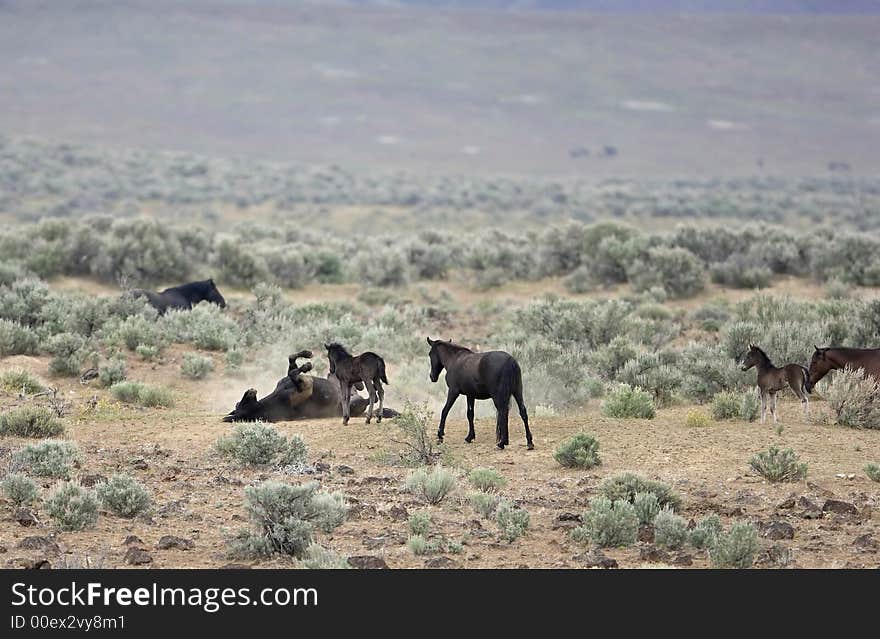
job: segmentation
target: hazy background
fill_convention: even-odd
[[[852,174],[873,175],[880,167],[880,3],[866,1],[631,1],[325,2],[282,2],[277,0],[49,2],[0,0],[0,134],[10,137],[35,136],[43,140],[151,150],[176,150],[214,155],[428,173],[507,174],[593,178],[628,177],[774,175],[827,175],[830,162],[846,164]]]

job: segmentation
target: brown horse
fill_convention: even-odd
[[[741,368],[744,372],[754,366],[757,370],[757,382],[761,395],[761,423],[765,422],[766,409],[769,403],[774,422],[777,423],[776,404],[776,394],[787,387],[791,388],[803,404],[805,417],[809,415],[809,402],[807,397],[810,387],[807,369],[798,364],[788,364],[782,367],[777,367],[773,365],[770,359],[758,346],[750,344],[749,349],[741,364]]]
[[[809,371],[808,390],[811,392],[816,383],[832,370],[844,369],[847,365],[854,370],[863,369],[864,373],[880,382],[880,349],[837,348],[833,347],[820,348],[815,346],[815,350],[810,362]]]
[[[330,373],[336,376],[339,381],[342,398],[343,424],[347,424],[350,417],[350,401],[352,387],[362,382],[369,396],[369,406],[366,423],[370,423],[374,414],[374,398],[378,396],[379,409],[376,422],[381,422],[383,414],[384,392],[382,383],[389,384],[385,371],[385,362],[380,356],[372,352],[366,352],[353,357],[340,343],[324,344],[330,364]]]

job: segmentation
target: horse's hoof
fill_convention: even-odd
[[[505,448],[505,444],[501,443],[497,443],[496,446],[499,450],[503,450]]]
[[[529,442],[527,446],[527,450],[534,450],[535,447],[534,446],[532,442]]]
[[[382,421],[381,417],[377,417],[376,421],[378,425]]]
[[[367,418],[365,422],[366,424],[370,424],[371,423],[371,419],[369,418]]]
[[[470,437],[466,437],[464,441],[469,444],[470,443],[472,443],[475,438]]]

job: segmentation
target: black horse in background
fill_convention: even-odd
[[[215,285],[213,279],[202,281],[197,281],[166,289],[158,293],[141,289],[132,289],[129,293],[136,298],[143,297],[162,315],[169,309],[191,310],[193,306],[203,301],[217,304],[222,308],[226,308],[226,301]]]
[[[469,424],[469,431],[465,441],[469,443],[475,439],[474,420],[474,402],[478,399],[492,399],[497,410],[496,427],[496,445],[500,450],[509,444],[508,427],[509,404],[511,396],[516,400],[521,418],[524,423],[528,450],[534,449],[532,435],[529,428],[527,411],[522,394],[523,390],[521,370],[516,360],[508,353],[501,351],[478,353],[449,341],[426,339],[431,348],[429,354],[431,366],[430,380],[437,383],[441,370],[446,369],[446,383],[449,389],[445,406],[442,410],[437,438],[442,442],[444,435],[446,418],[450,410],[461,393],[467,396],[467,416]]]

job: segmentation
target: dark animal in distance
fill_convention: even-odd
[[[876,380],[880,381],[880,349],[871,349],[824,347],[826,348],[815,347],[809,366],[809,391],[824,377],[832,370],[842,369],[848,366],[853,370],[862,369],[865,375],[871,376]]]
[[[247,390],[231,412],[223,418],[223,422],[242,422],[257,421],[276,422],[335,417],[342,416],[340,386],[335,376],[329,374],[327,379],[303,374],[312,369],[310,361],[300,366],[297,362],[297,358],[312,355],[307,351],[302,351],[289,357],[289,368],[287,376],[278,381],[272,393],[258,400],[255,388]],[[350,415],[359,416],[364,415],[370,401],[356,393],[350,402]],[[390,408],[383,408],[383,417],[392,418],[398,416],[398,412]]]
[[[165,289],[159,293],[142,289],[133,289],[129,292],[132,296],[146,298],[151,305],[162,315],[169,309],[191,310],[193,306],[203,301],[217,304],[222,308],[226,308],[226,301],[215,285],[213,279],[203,280]]]
[[[809,402],[807,394],[811,388],[807,369],[799,364],[788,364],[782,367],[775,367],[766,353],[756,345],[750,344],[749,349],[741,363],[741,370],[746,371],[753,367],[757,368],[757,385],[760,389],[761,399],[761,423],[765,422],[766,409],[769,403],[774,422],[777,422],[776,404],[778,392],[789,386],[804,405],[805,416],[809,416]]]
[[[378,396],[379,410],[376,421],[380,423],[383,414],[384,394],[382,383],[390,385],[387,379],[384,360],[374,352],[366,352],[353,357],[341,344],[333,343],[323,345],[327,351],[330,367],[330,373],[335,375],[339,381],[341,389],[341,404],[343,412],[343,424],[347,424],[350,417],[350,399],[352,386],[360,382],[364,385],[369,397],[369,406],[366,423],[370,423],[373,416],[374,399]]]
[[[492,399],[496,408],[496,445],[500,450],[509,444],[508,422],[509,406],[511,396],[516,400],[525,429],[528,450],[534,449],[532,435],[529,428],[527,411],[523,398],[522,374],[518,362],[509,354],[502,351],[493,351],[478,353],[449,341],[426,339],[430,347],[430,380],[436,383],[442,370],[446,368],[447,400],[442,410],[437,438],[442,442],[448,413],[461,393],[467,397],[467,416],[469,424],[469,431],[465,441],[469,443],[475,439],[474,420],[474,400]]]

